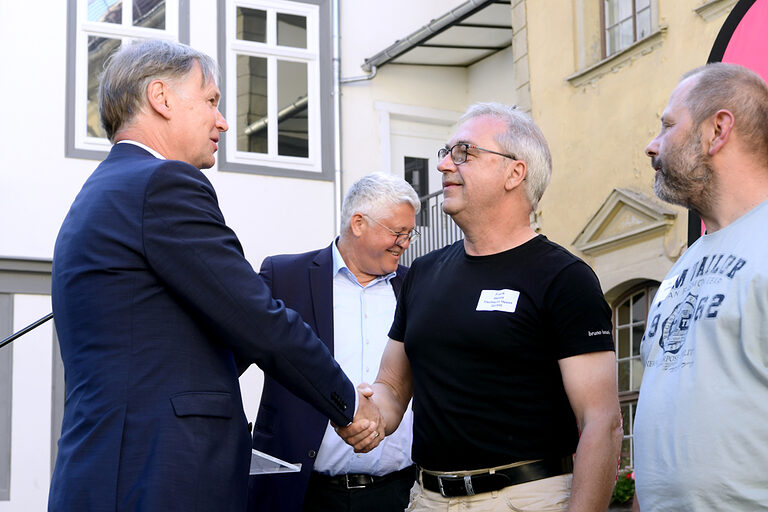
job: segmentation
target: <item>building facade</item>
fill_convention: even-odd
[[[222,110],[231,127],[220,145],[216,166],[204,172],[215,186],[225,218],[238,235],[254,268],[269,254],[310,250],[327,244],[337,231],[337,214],[344,191],[358,178],[375,170],[404,176],[422,196],[434,195],[429,210],[418,219],[425,237],[409,251],[412,255],[460,236],[455,227],[438,220],[440,183],[436,154],[449,138],[458,117],[474,101],[514,103],[532,114],[550,142],[554,161],[553,181],[532,221],[541,232],[580,255],[596,270],[615,315],[619,382],[625,421],[624,466],[631,467],[632,415],[641,373],[638,350],[648,303],[659,281],[686,246],[687,213],[653,199],[653,172],[642,150],[655,133],[668,95],[684,71],[704,63],[721,24],[737,0],[392,0],[383,4],[374,0],[50,0],[40,3],[0,1],[0,45],[6,72],[0,84],[7,121],[1,136],[4,158],[0,179],[0,338],[50,312],[50,263],[58,227],[79,189],[110,147],[97,123],[96,86],[99,71],[110,51],[137,38],[164,38],[185,42],[217,58],[221,69]],[[53,323],[48,323],[0,351],[0,511],[44,509],[64,402],[63,377]],[[248,418],[255,418],[263,378],[254,366],[241,379]]]

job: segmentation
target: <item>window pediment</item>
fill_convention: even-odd
[[[663,235],[672,225],[677,215],[675,211],[659,202],[633,190],[616,188],[612,191],[596,213],[592,216],[573,243],[575,247],[586,254],[593,254],[628,244],[656,233]]]

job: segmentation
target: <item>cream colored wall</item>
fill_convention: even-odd
[[[619,67],[613,62],[600,71],[607,72],[590,83],[575,88],[566,78],[595,63],[594,38],[586,37],[588,48],[580,47],[577,39],[595,28],[589,24],[600,24],[593,11],[581,10],[589,0],[573,0],[567,4],[561,0],[526,1],[532,106],[532,114],[549,141],[553,156],[554,168],[552,181],[541,203],[543,230],[551,239],[570,248],[574,239],[613,189],[619,187],[630,188],[653,198],[653,171],[643,149],[658,131],[659,119],[671,91],[685,71],[705,63],[714,40],[725,18],[725,13],[707,23],[692,10],[703,2],[697,0],[658,0],[659,24],[663,29],[659,46]],[[687,213],[681,208],[677,208],[678,214],[670,247],[686,239]],[[655,259],[664,272],[671,264],[673,258],[660,256]],[[645,262],[647,254],[638,259]]]

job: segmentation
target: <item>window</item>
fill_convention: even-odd
[[[650,35],[652,30],[652,15],[651,0],[599,0],[601,4],[602,16],[602,38],[603,58],[610,56],[630,46],[634,43]]]
[[[647,283],[634,288],[619,300],[613,310],[614,322],[614,339],[616,344],[618,389],[623,421],[624,435],[621,454],[621,468],[633,467],[633,426],[635,410],[643,372],[643,366],[640,354],[640,344],[645,331],[646,323],[649,307],[658,287],[656,283]]]
[[[97,96],[99,75],[107,58],[122,45],[132,40],[153,38],[180,40],[180,34],[188,32],[188,15],[187,0],[69,0],[69,17],[76,22],[68,23],[67,120],[67,156],[101,159],[111,146],[99,122]]]
[[[429,160],[424,158],[404,156],[404,178],[415,190],[419,198],[421,198],[428,195],[428,166]],[[423,201],[421,210],[416,216],[416,226],[428,226],[428,221],[426,204]]]
[[[223,150],[219,156],[219,169],[321,179],[332,179],[333,164],[323,166],[321,123],[320,87],[322,79],[320,49],[320,10],[316,2],[253,0],[223,1],[226,36],[224,55],[219,57],[224,69],[224,112],[230,127],[224,138]]]

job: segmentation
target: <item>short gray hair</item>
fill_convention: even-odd
[[[459,120],[460,124],[476,117],[486,116],[503,121],[506,125],[506,131],[498,136],[497,140],[503,151],[515,155],[517,159],[525,162],[527,166],[525,189],[533,211],[535,211],[542,196],[550,181],[552,169],[552,158],[547,142],[538,126],[534,123],[530,116],[516,107],[494,102],[472,104]]]
[[[402,204],[408,204],[413,207],[415,213],[419,213],[421,205],[418,196],[412,186],[402,178],[390,174],[374,173],[363,177],[354,183],[347,192],[343,201],[340,224],[342,234],[348,229],[353,215],[358,212],[374,216],[381,216],[386,215],[387,210]]]
[[[758,74],[740,65],[725,63],[711,63],[692,70],[683,76],[683,80],[693,77],[694,84],[683,101],[689,110],[694,127],[699,127],[704,120],[712,116],[720,109],[725,109],[731,112],[735,118],[734,130],[746,139],[745,148],[764,159],[768,159],[768,85]]]
[[[215,61],[207,55],[181,43],[159,40],[146,40],[123,46],[108,58],[105,64],[105,69],[100,78],[98,99],[100,119],[110,141],[114,142],[115,133],[132,121],[145,105],[147,87],[152,80],[159,79],[172,81],[183,77],[190,72],[196,62],[200,65],[203,77],[201,87],[214,80],[218,73]]]

